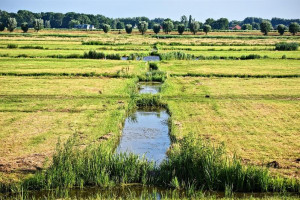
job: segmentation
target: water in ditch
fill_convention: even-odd
[[[161,90],[161,83],[159,82],[140,82],[138,85],[140,95],[141,94],[156,94],[160,92]]]

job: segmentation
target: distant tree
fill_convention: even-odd
[[[131,34],[133,29],[133,26],[130,24],[126,24],[125,29],[127,34]]]
[[[187,18],[187,16],[183,15],[181,18],[180,22],[183,24],[184,24],[185,28],[188,28],[189,22]]]
[[[22,29],[25,34],[28,30],[29,29],[28,24],[27,22],[23,22],[21,25],[21,29]]]
[[[254,23],[256,22],[252,23],[252,26],[254,30],[260,30],[260,24],[258,23]]]
[[[192,18],[192,14],[191,16],[190,14],[188,24],[188,28],[191,29],[191,26],[192,22],[196,21]]]
[[[205,25],[210,25],[210,26],[216,21],[212,18],[208,18],[207,20],[206,18]]]
[[[293,35],[297,34],[300,30],[300,27],[298,23],[294,22],[290,24],[289,27],[289,32],[293,34]]]
[[[116,25],[116,28],[120,30],[125,28],[124,22],[122,22],[118,21]]]
[[[154,24],[153,26],[153,30],[155,34],[158,34],[160,32],[161,28],[160,24]]]
[[[199,31],[200,26],[199,22],[194,21],[191,23],[190,30],[194,35]]]
[[[110,25],[106,24],[104,24],[103,23],[102,28],[105,33],[108,33],[109,32],[111,28]]]
[[[242,26],[242,30],[252,30],[252,25],[250,24],[243,24]]]
[[[181,36],[185,30],[185,25],[183,24],[179,24],[178,27],[178,32]]]
[[[207,36],[208,32],[211,32],[211,26],[209,25],[204,25],[203,28],[203,30],[206,34]]]
[[[5,26],[4,23],[0,22],[0,30],[1,32],[5,30]]]
[[[285,25],[281,24],[280,23],[277,27],[278,33],[281,35],[283,35],[286,30],[287,29]]]
[[[33,26],[34,28],[37,32],[44,28],[44,23],[43,19],[35,19],[33,23]]]
[[[173,22],[169,19],[168,19],[164,21],[163,24],[163,29],[166,34],[170,33],[173,29],[174,27]]]
[[[272,28],[272,26],[270,22],[269,21],[265,21],[265,20],[261,22],[260,25],[261,32],[265,35],[268,35],[268,31],[269,33]]]
[[[46,20],[45,23],[45,28],[51,28],[51,25],[50,20]]]
[[[145,21],[140,21],[138,25],[139,32],[143,33],[141,34],[144,35],[145,33],[148,29],[148,23]]]
[[[74,20],[74,19],[70,21],[68,25],[69,28],[74,28],[75,26],[80,24],[81,23],[77,20]]]
[[[14,30],[17,26],[17,22],[15,18],[8,18],[7,23],[7,30],[11,32],[15,31]]]

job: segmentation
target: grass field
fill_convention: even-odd
[[[167,78],[162,87],[162,92],[158,96],[171,114],[171,136],[173,144],[169,151],[180,149],[182,139],[189,136],[192,141],[202,137],[214,145],[225,144],[226,154],[230,157],[236,154],[245,166],[252,165],[265,168],[269,162],[276,161],[281,166],[268,168],[272,176],[293,179],[299,182],[300,174],[300,86],[300,51],[274,51],[274,44],[283,41],[300,43],[300,37],[288,35],[281,37],[272,32],[270,37],[261,36],[259,32],[214,32],[207,36],[202,34],[195,37],[189,34],[182,38],[172,33],[166,39],[162,33],[158,39],[149,34],[142,36],[135,32],[131,35],[112,33],[106,34],[96,31],[43,30],[39,33],[31,32],[27,34],[2,32],[0,36],[0,132],[0,185],[24,180],[40,169],[47,169],[51,164],[56,145],[59,138],[64,142],[75,134],[79,134],[79,148],[84,149],[90,145],[104,145],[108,151],[113,151],[118,143],[126,116],[130,111],[136,97],[138,77],[148,72],[148,62],[133,60],[78,59],[52,58],[48,56],[77,54],[82,55],[91,49],[108,54],[118,54],[126,56],[136,53],[150,55],[155,46],[160,53],[179,51],[198,56],[237,56],[255,54],[270,57],[261,59],[245,60],[165,60],[158,63],[159,70],[166,72]],[[97,41],[102,45],[83,45],[82,42]],[[18,48],[8,49],[7,44],[16,44]],[[29,57],[16,58],[24,54]],[[289,59],[281,59],[284,54]],[[34,49],[35,45],[43,49]],[[149,99],[155,103],[156,99]]]

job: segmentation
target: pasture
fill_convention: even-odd
[[[174,33],[169,35],[153,34],[140,35],[135,31],[131,34],[113,32],[106,34],[97,31],[43,30],[38,33],[30,32],[23,35],[19,30],[15,33],[0,32],[0,188],[1,192],[20,190],[20,185],[27,189],[38,189],[69,188],[91,186],[109,187],[130,184],[152,185],[167,188],[199,190],[203,188],[212,191],[265,192],[281,191],[299,192],[300,186],[300,51],[275,51],[275,44],[281,42],[300,42],[300,36],[279,36],[272,32],[269,36],[261,36],[259,32],[214,32],[209,35],[189,35],[179,36]],[[163,163],[161,168],[133,155],[117,157],[114,152],[119,143],[126,118],[135,110],[140,101],[146,107],[160,105],[167,109],[170,116],[168,123],[171,145],[167,153],[171,163]],[[121,57],[159,56],[166,53],[179,52],[192,55],[198,59],[163,59],[156,64],[163,81],[160,94],[138,94],[138,83],[141,78],[157,72],[149,68],[149,63],[138,59],[127,60],[115,59],[92,59],[84,57],[84,53],[93,50],[109,55],[117,54]],[[191,184],[184,178],[193,177],[185,173],[184,165],[195,172],[195,177],[207,177],[194,184],[192,189],[187,186]],[[211,169],[216,169],[209,178],[196,171],[207,165]],[[243,182],[238,178],[231,183],[230,176],[235,177],[233,168],[239,172],[240,177],[244,177]],[[65,180],[58,180],[60,169],[68,169]],[[98,168],[87,163],[100,163],[105,163]],[[260,56],[249,59],[242,58],[251,54]],[[159,171],[158,179],[151,176]],[[73,164],[75,172],[67,166]],[[126,163],[134,168],[124,167]],[[218,148],[223,149],[223,153],[218,152]],[[228,177],[221,176],[225,171]],[[75,151],[70,153],[69,148]],[[62,159],[60,164],[58,158]]]

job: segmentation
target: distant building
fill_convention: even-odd
[[[231,30],[241,30],[241,26],[237,25],[233,27],[230,27]]]
[[[75,25],[74,28],[88,30],[94,30],[95,29],[94,25],[86,24],[78,24],[80,25]]]

